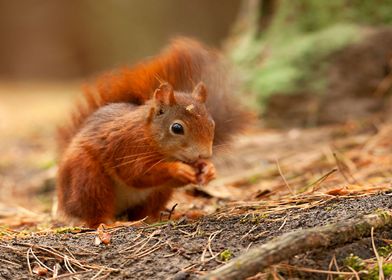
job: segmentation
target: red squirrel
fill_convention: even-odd
[[[248,113],[240,106],[232,95],[233,87],[224,65],[217,53],[190,39],[176,39],[168,49],[156,57],[130,68],[126,68],[116,73],[105,75],[97,81],[95,90],[85,89],[85,102],[77,107],[69,124],[59,129],[59,137],[60,159],[57,180],[58,213],[67,218],[94,228],[103,223],[112,223],[117,217],[125,215],[131,220],[141,219],[148,216],[151,221],[157,218],[172,194],[174,188],[192,183],[206,184],[215,177],[215,168],[210,159],[215,148],[228,142],[232,136],[241,131],[248,121]]]

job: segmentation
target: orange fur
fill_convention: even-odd
[[[80,128],[86,118],[99,108],[109,103],[122,102],[130,102],[138,105],[143,104],[152,97],[154,91],[163,80],[174,86],[176,91],[190,91],[201,79],[201,70],[208,64],[213,62],[213,60],[217,60],[217,56],[213,51],[209,51],[199,43],[193,40],[187,39],[179,39],[174,41],[168,49],[158,56],[154,58],[138,64],[130,68],[124,68],[112,73],[105,74],[97,80],[94,90],[89,86],[84,86],[84,102],[79,103],[76,110],[73,113],[71,123],[59,129],[59,145],[60,151],[63,150]]]
[[[157,218],[172,194],[172,188],[192,183],[202,182],[206,183],[214,177],[214,168],[207,158],[211,156],[212,144],[225,142],[234,134],[242,129],[248,118],[246,113],[231,96],[230,91],[233,91],[221,65],[219,57],[216,53],[189,39],[182,39],[174,42],[168,50],[152,60],[122,70],[118,73],[105,75],[98,80],[95,90],[85,87],[85,103],[77,107],[73,114],[71,123],[59,129],[59,146],[61,154],[58,175],[58,190],[59,212],[70,218],[74,218],[92,227],[96,227],[101,223],[110,223],[119,215],[126,214],[130,220],[146,217]],[[178,119],[186,127],[187,135],[180,137],[176,137],[167,132],[170,123]],[[165,112],[164,118],[158,113],[163,108]],[[163,94],[167,98],[158,97]],[[205,84],[198,84],[201,80]]]

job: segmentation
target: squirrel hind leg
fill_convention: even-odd
[[[110,178],[101,167],[97,161],[91,158],[84,153],[80,153],[75,158],[69,159],[60,167],[58,177],[58,213],[67,221],[74,223],[87,225],[89,227],[94,228],[103,223],[107,224],[113,222],[114,218],[114,195],[112,189],[112,182]]]

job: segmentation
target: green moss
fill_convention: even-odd
[[[245,90],[252,93],[254,98],[247,98],[250,104],[258,104],[258,108],[262,110],[270,96],[277,93],[283,93],[287,94],[301,91],[323,94],[327,83],[325,76],[329,63],[329,55],[361,39],[363,27],[392,24],[392,2],[388,0],[377,1],[377,5],[367,0],[332,0],[328,1],[312,0],[300,0],[294,1],[282,0],[272,21],[267,30],[263,30],[260,35],[255,33],[255,26],[250,26],[237,38],[236,43],[229,55],[238,67],[241,76],[245,83]]]
[[[285,7],[281,22],[286,26],[295,21],[291,29],[299,29],[306,32],[310,32],[322,29],[336,22],[343,22],[356,23],[364,25],[375,25],[392,24],[392,5],[390,0],[378,0],[376,6],[372,1],[364,0],[331,0],[327,1],[311,0],[296,0],[298,1],[282,0],[283,4]]]
[[[9,235],[9,230],[8,232],[9,227],[6,225],[1,225],[0,228],[0,238],[1,236],[5,236]]]
[[[365,269],[366,266],[365,265],[364,261],[359,257],[355,255],[351,254],[349,256],[345,258],[344,263],[344,265],[350,267],[356,271],[359,271]]]
[[[262,220],[267,219],[269,215],[265,213],[261,213],[263,214],[255,215],[254,215],[250,221],[255,224],[257,224],[261,222]]]
[[[376,265],[374,268],[370,269],[367,275],[363,275],[363,279],[366,280],[378,280],[379,278],[379,267]],[[392,264],[390,263],[384,263],[382,266],[383,272],[385,279],[392,275]]]
[[[389,213],[390,212],[385,211],[385,209],[378,209],[375,211],[377,215],[381,218],[385,220],[390,219],[391,219],[391,217]]]
[[[219,258],[220,260],[225,262],[230,260],[231,258],[232,260],[233,254],[229,249],[227,249],[225,250],[219,254]]]
[[[359,39],[359,32],[358,28],[352,25],[347,24],[345,25],[334,25],[318,32],[300,34],[294,39],[283,38],[270,42],[264,43],[264,48],[268,54],[268,56],[263,63],[249,63],[245,77],[248,86],[251,91],[257,93],[257,98],[263,105],[268,97],[275,93],[287,93],[292,92],[306,88],[316,92],[322,92],[325,86],[326,82],[323,77],[313,77],[315,67],[322,70],[328,66],[322,60],[333,52]],[[258,41],[253,43],[257,45]]]
[[[358,272],[361,271],[365,273],[361,274],[361,279],[368,280],[375,280],[379,279],[379,268],[377,265],[370,269],[366,265],[364,261],[359,257],[352,254],[349,255],[344,261],[344,265],[345,265],[352,268],[353,269]],[[382,267],[384,275],[386,278],[392,275],[392,264],[390,263],[384,263]],[[391,248],[390,245],[388,249],[390,253]]]
[[[249,215],[246,215],[240,219],[240,222],[243,223],[249,222],[254,224],[258,224],[263,220],[267,218],[268,218],[269,215],[265,213],[259,214],[255,214],[253,213]]]
[[[389,245],[381,247],[380,246],[377,250],[380,256],[385,257],[386,257],[390,254],[392,253],[392,244],[389,244]]]
[[[81,231],[81,228],[79,227],[60,227],[55,229],[54,228],[54,232],[58,234],[75,233],[77,233]]]

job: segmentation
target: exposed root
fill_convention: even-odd
[[[384,211],[382,212],[364,216],[360,218],[354,219],[325,226],[312,228],[288,233],[280,237],[257,248],[252,249],[225,265],[207,274],[203,279],[242,279],[254,275],[272,265],[291,258],[295,255],[300,254],[313,249],[341,244],[366,236],[371,235],[373,228],[378,229],[392,227],[392,211]]]

